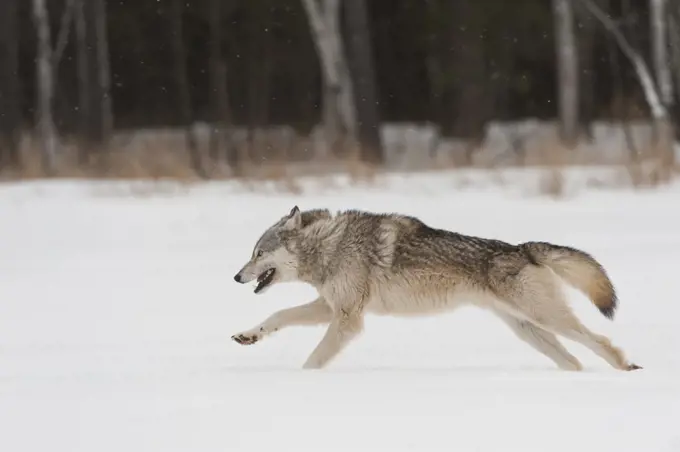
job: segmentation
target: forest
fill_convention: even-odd
[[[3,0],[0,4],[0,173],[16,175],[37,161],[40,174],[49,175],[76,168],[82,171],[115,172],[115,163],[147,152],[143,166],[171,155],[201,178],[216,177],[223,166],[234,176],[247,165],[355,157],[369,165],[384,165],[388,151],[383,127],[388,124],[427,124],[436,128],[439,137],[467,143],[457,165],[472,165],[472,155],[485,145],[490,124],[529,119],[557,123],[559,144],[568,150],[592,136],[592,127],[598,120],[619,123],[649,122],[653,127],[656,146],[671,159],[680,89],[680,2],[660,0],[373,0]],[[137,133],[145,135],[144,147],[129,145]],[[278,136],[265,131],[286,129],[286,144]],[[179,141],[160,138],[163,133],[181,137]]]

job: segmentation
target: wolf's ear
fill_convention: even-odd
[[[284,224],[285,228],[290,230],[299,229],[302,225],[302,217],[301,212],[297,205],[292,208]]]

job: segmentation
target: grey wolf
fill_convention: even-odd
[[[352,210],[332,214],[329,210],[320,209],[303,211],[296,207],[265,231],[255,245],[250,259],[233,278],[240,283],[256,282],[255,293],[263,293],[277,283],[300,281],[310,284],[318,291],[319,297],[310,303],[276,312],[254,328],[232,336],[233,340],[243,345],[253,344],[284,328],[296,325],[327,325],[326,333],[303,365],[305,369],[322,369],[362,332],[365,314],[414,316],[440,313],[469,302],[496,315],[521,339],[565,370],[582,370],[582,364],[556,339],[559,335],[585,345],[616,369],[632,370],[641,368],[627,361],[623,353],[604,336],[593,333],[580,322],[569,307],[560,286],[560,279],[583,292],[605,317],[612,319],[618,304],[616,292],[604,268],[590,255],[578,249],[541,242],[529,242],[515,245],[498,240],[470,236],[432,227],[412,216],[374,213]]]

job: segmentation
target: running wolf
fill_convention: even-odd
[[[296,207],[263,233],[254,248],[251,258],[233,279],[241,284],[256,281],[255,293],[261,294],[275,284],[290,281],[300,281],[310,284],[318,290],[319,297],[310,303],[276,312],[254,328],[231,337],[241,345],[250,345],[275,332],[293,325],[328,325],[327,331],[302,367],[308,369],[323,368],[347,346],[363,330],[363,318],[366,313],[410,316],[434,314],[468,303],[493,311],[521,339],[565,370],[581,370],[583,365],[557,340],[557,334],[585,345],[616,369],[632,370],[641,368],[627,361],[622,351],[611,344],[609,339],[588,330],[570,310],[559,284],[559,278],[583,292],[605,317],[612,319],[617,305],[615,290],[603,267],[590,255],[578,249],[541,242],[530,242],[514,245],[502,241],[469,236],[431,227],[415,217],[397,214],[381,214],[350,210],[333,215],[326,209],[303,211]]]

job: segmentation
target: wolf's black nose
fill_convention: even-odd
[[[241,281],[241,277],[240,273],[238,273],[234,276],[234,280],[239,283],[243,282]]]

